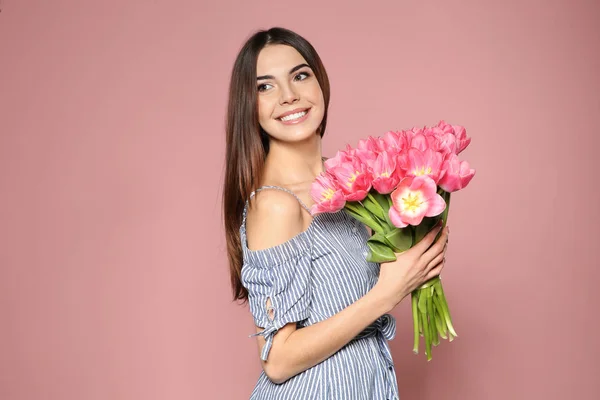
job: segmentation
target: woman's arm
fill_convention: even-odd
[[[276,383],[282,383],[297,374],[323,361],[335,353],[350,341],[380,316],[389,311],[389,307],[386,302],[376,291],[372,290],[363,297],[332,317],[301,329],[296,329],[296,323],[287,324],[275,334],[268,361],[262,361],[263,369],[270,380]],[[265,339],[258,335],[259,348],[265,345]],[[262,328],[257,327],[259,332]]]
[[[301,372],[323,361],[338,351],[378,318],[391,310],[408,294],[422,283],[441,272],[447,234],[441,235],[437,243],[428,250],[439,230],[434,230],[411,249],[401,254],[397,254],[397,261],[381,264],[380,279],[373,289],[364,296],[340,312],[327,319],[300,329],[296,329],[296,323],[290,323],[278,330],[274,337],[267,361],[262,361],[262,366],[269,379],[276,383],[281,383]],[[248,246],[252,249],[263,249],[277,245],[290,239],[304,230],[307,223],[304,219],[306,214],[294,198],[284,192],[278,191],[265,192],[249,212],[247,228]],[[265,339],[261,336],[256,336],[261,350],[265,344]],[[264,307],[271,306],[268,299]],[[263,327],[257,327],[259,333]]]

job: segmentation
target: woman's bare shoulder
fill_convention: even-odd
[[[248,243],[248,247],[253,250],[263,249],[275,246],[283,243],[302,232],[304,226],[301,206],[295,198],[290,194],[284,191],[278,190],[262,190],[254,196],[249,208],[246,223],[246,228]]]

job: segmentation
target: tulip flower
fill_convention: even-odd
[[[456,145],[456,149],[455,153],[457,155],[465,149],[471,142],[471,138],[467,136],[466,130],[463,126],[457,125],[451,125],[442,120],[437,125],[444,133],[448,133],[452,134],[455,138]]]
[[[359,201],[364,199],[367,195],[371,187],[372,178],[366,167],[361,163],[358,157],[354,156],[346,159],[337,164],[332,165],[328,170],[336,179],[338,183],[338,187],[342,190],[346,201]]]
[[[443,155],[439,152],[437,152],[432,149],[426,149],[425,151],[421,151],[415,148],[408,149],[406,161],[407,161],[406,172],[406,176],[415,176],[428,175],[436,184],[438,181],[442,171]]]
[[[470,168],[468,161],[460,161],[457,155],[451,154],[448,159],[444,162],[442,169],[444,172],[443,176],[438,183],[443,190],[450,193],[465,188],[474,176],[475,170]]]
[[[366,149],[360,149],[355,149],[353,154],[358,159],[361,164],[365,166],[367,170],[373,170],[376,161],[379,153]]]
[[[403,228],[409,225],[417,226],[421,223],[424,217],[433,217],[442,213],[446,207],[445,201],[436,191],[437,187],[434,181],[429,177],[425,175],[415,176],[416,177],[408,176],[401,180],[397,188],[391,193],[391,197],[393,206],[389,209],[389,216],[392,223],[399,228]]]
[[[418,133],[413,136],[411,141],[410,142],[410,147],[415,148],[421,151],[425,151],[428,147],[428,143],[427,138],[423,133]]]
[[[387,194],[393,191],[400,181],[400,175],[398,171],[396,171],[396,159],[394,156],[390,156],[387,152],[383,152],[378,155],[373,168],[373,179],[372,184],[374,189],[381,194]]]
[[[386,132],[382,137],[369,136],[360,140],[354,149],[348,144],[345,150],[338,151],[334,157],[325,161],[325,172],[317,177],[311,188],[311,197],[316,201],[311,209],[312,215],[323,212],[334,213],[343,209],[352,217],[371,228],[372,234],[367,243],[370,250],[365,261],[378,263],[394,261],[398,252],[406,251],[420,241],[439,220],[445,225],[448,215],[451,193],[467,187],[476,172],[466,162],[459,159],[458,154],[470,144],[471,138],[467,136],[465,128],[458,125],[451,125],[442,120],[436,126]],[[454,329],[445,295],[439,277],[435,277],[426,282],[411,293],[414,335],[413,352],[418,353],[420,337],[424,337],[427,360],[431,360],[431,348],[439,343],[439,337],[452,341],[457,335]]]
[[[352,157],[351,153],[353,150],[349,148],[346,149],[348,150],[341,150],[337,151],[335,156],[327,159],[324,163],[325,169],[328,170],[342,163],[351,161]]]
[[[391,155],[396,156],[405,150],[408,146],[408,142],[406,136],[398,133],[398,132],[389,131],[384,134],[382,139],[384,143],[385,148],[385,152]]]
[[[466,130],[464,127],[460,126],[453,126],[455,132],[457,147],[456,154],[458,154],[462,152],[470,143],[471,142],[471,138],[467,136]]]
[[[338,188],[336,183],[329,174],[324,174],[316,177],[315,181],[311,187],[310,193],[315,203],[311,208],[311,213],[314,215],[325,212],[334,213],[339,211],[344,208],[346,202],[342,190]]]
[[[386,145],[382,138],[375,138],[370,136],[366,139],[362,139],[358,141],[357,149],[368,150],[377,154],[382,151],[386,151]]]

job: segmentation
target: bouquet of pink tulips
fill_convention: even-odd
[[[352,148],[348,145],[345,151],[338,151],[335,157],[325,161],[325,172],[317,177],[311,188],[311,195],[315,203],[311,213],[337,212],[345,208],[349,214],[372,229],[373,234],[367,241],[370,251],[367,260],[371,262],[388,262],[396,259],[395,253],[406,251],[420,241],[439,220],[446,224],[451,193],[466,187],[475,174],[467,162],[459,160],[458,154],[468,146],[471,140],[462,126],[450,125],[442,121],[435,126],[386,133],[381,137],[370,137],[359,141],[357,148]],[[411,293],[414,334],[414,354],[419,353],[419,336],[424,337],[427,359],[431,360],[431,347],[439,344],[439,337],[452,341],[456,335],[440,279],[435,277]]]

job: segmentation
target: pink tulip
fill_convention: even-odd
[[[424,132],[424,128],[419,128],[415,126],[410,131],[406,131],[408,132],[413,136],[417,134],[423,134]]]
[[[416,133],[412,131],[408,130],[403,130],[396,132],[399,141],[404,143],[404,150],[405,150],[410,147],[411,143],[412,140]]]
[[[357,145],[357,149],[366,150],[368,150],[376,153],[379,151],[379,147],[375,138],[371,136],[369,136],[365,139],[361,139],[359,140]]]
[[[439,127],[425,127],[423,131],[424,136],[428,137],[427,138],[431,137],[435,137],[439,136],[444,133],[443,132]]]
[[[356,156],[347,161],[343,162],[335,166],[328,170],[336,179],[345,197],[345,201],[359,201],[364,199],[367,195],[371,187],[372,178],[371,175],[357,156]]]
[[[442,169],[443,157],[442,153],[434,151],[433,149],[426,149],[425,151],[421,151],[415,148],[410,148],[407,153],[407,157],[400,157],[401,162],[408,163],[405,166],[407,176],[415,176],[428,175],[436,184],[442,175]]]
[[[431,137],[430,144],[430,148],[436,151],[440,152],[445,155],[448,154],[456,154],[456,139],[454,135],[450,133],[443,133],[439,135],[441,136]]]
[[[467,136],[466,130],[465,128],[461,126],[455,125],[453,127],[455,131],[456,141],[457,145],[457,149],[456,154],[458,154],[464,150],[470,143],[471,142],[471,138]]]
[[[404,151],[408,148],[408,142],[406,136],[398,133],[398,132],[389,131],[384,134],[382,139],[385,147],[385,151],[392,155],[396,156],[397,155]]]
[[[453,128],[452,125],[448,124],[443,120],[441,120],[434,128],[433,126],[434,130],[436,128],[440,130],[442,134],[447,134],[449,133],[454,135],[454,133],[455,133]]]
[[[401,180],[396,190],[391,193],[391,197],[393,205],[389,211],[389,216],[393,225],[399,228],[403,228],[409,225],[417,226],[421,223],[423,218],[436,216],[442,213],[447,205],[444,200],[436,191],[437,187],[434,181],[430,178],[426,176],[418,176],[416,177],[407,177]]]
[[[451,125],[442,120],[438,123],[437,127],[441,129],[445,133],[450,133],[455,136],[456,148],[455,154],[457,155],[465,149],[471,142],[471,138],[467,136],[466,130],[463,126],[457,125]]]
[[[428,147],[428,143],[427,138],[423,133],[416,133],[412,138],[410,142],[410,146],[411,148],[415,148],[421,151],[425,151]]]
[[[453,192],[465,188],[473,177],[475,173],[475,170],[470,168],[468,161],[460,161],[456,154],[450,154],[443,164],[442,169],[445,172],[438,183],[441,188],[447,192]]]
[[[393,191],[399,183],[401,177],[396,168],[396,157],[390,155],[385,151],[379,154],[373,168],[373,173],[372,175],[373,179],[372,184],[374,189],[381,194],[387,194]]]
[[[330,170],[334,167],[341,165],[343,163],[350,162],[353,158],[350,153],[350,148],[348,145],[347,151],[337,151],[336,155],[332,158],[328,158],[324,163],[326,170]]]
[[[365,149],[358,149],[358,148],[354,150],[354,155],[358,160],[365,170],[372,171],[378,156],[378,153]]]
[[[338,188],[333,177],[326,172],[317,176],[311,187],[310,194],[315,203],[311,208],[311,213],[314,215],[325,212],[330,213],[334,213],[344,208],[346,202],[342,190]]]

